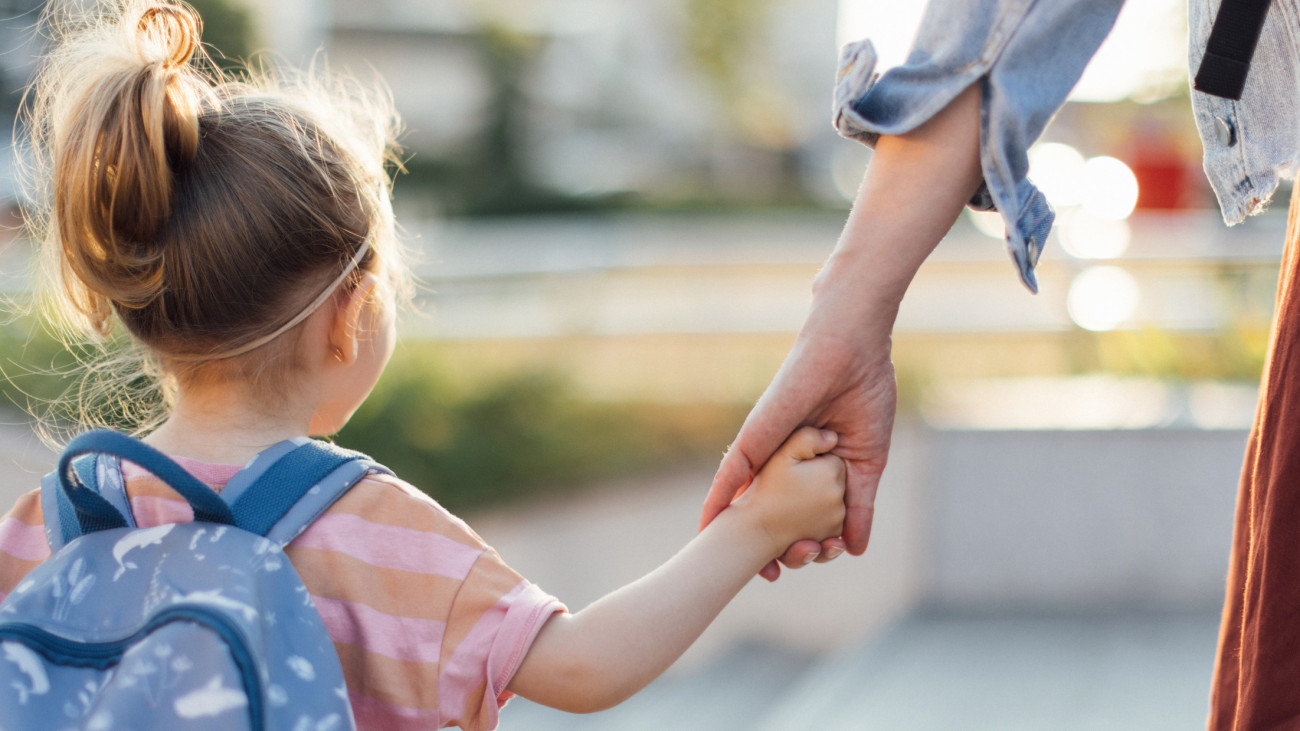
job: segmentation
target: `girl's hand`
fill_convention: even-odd
[[[842,532],[845,514],[844,494],[846,473],[844,461],[831,453],[839,439],[834,431],[805,427],[794,432],[766,464],[746,491],[734,504],[754,527],[769,539],[771,548],[769,556],[773,558],[782,554],[791,544],[800,539],[823,540],[839,536]]]

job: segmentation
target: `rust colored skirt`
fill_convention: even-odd
[[[1300,183],[1292,197],[1272,331],[1262,378],[1260,398],[1243,465],[1217,659],[1211,691],[1210,730],[1215,731],[1270,729],[1300,729],[1300,240]]]

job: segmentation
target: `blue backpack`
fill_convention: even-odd
[[[66,448],[55,471],[42,481],[41,497],[47,537],[54,555],[31,572],[0,605],[0,730],[137,729],[334,731],[354,727],[341,667],[331,640],[303,584],[281,550],[350,487],[379,466],[363,455],[307,438],[285,441],[262,452],[217,494],[163,454],[124,434],[100,429],[77,436]],[[191,504],[196,521],[141,529],[135,525],[124,488],[120,464],[123,458],[159,476]]]

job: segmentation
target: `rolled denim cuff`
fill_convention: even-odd
[[[836,84],[833,92],[832,115],[833,124],[840,136],[858,141],[873,148],[881,133],[890,133],[868,119],[855,108],[855,103],[867,94],[879,78],[880,74],[875,72],[878,56],[871,41],[865,39],[847,44],[841,50]],[[996,209],[986,184],[982,183],[968,204],[971,208],[981,211],[992,211]],[[905,132],[925,121],[928,117],[919,120]]]
[[[922,110],[892,124],[881,124],[871,120],[861,104],[881,76],[875,70],[878,56],[869,39],[846,44],[841,52],[832,106],[832,123],[840,135],[873,147],[881,134],[904,134],[928,120],[979,77],[954,79],[944,92],[936,94],[930,105],[934,109]],[[977,211],[1002,211],[1007,231],[1006,246],[1023,284],[1032,292],[1038,292],[1034,270],[1054,220],[1054,213],[1043,195],[1027,179],[1007,180],[1008,189],[1015,192],[1011,197],[995,195],[988,183],[989,173],[1001,178],[985,166],[985,179],[969,201],[968,206]],[[988,151],[981,151],[982,163],[990,157]],[[999,198],[1009,198],[999,205]]]
[[[841,50],[832,106],[832,123],[841,136],[859,141],[873,148],[879,136],[872,123],[854,108],[854,103],[868,92],[880,76],[875,71],[878,56],[873,45],[868,39],[846,44]]]

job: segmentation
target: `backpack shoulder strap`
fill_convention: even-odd
[[[50,472],[43,476],[41,483],[40,501],[42,509],[45,534],[52,553],[56,553],[66,544],[81,534],[73,506],[62,492],[56,473]]]
[[[257,458],[228,484],[222,495],[230,503],[236,526],[284,546],[294,539],[351,487],[373,471],[388,471],[363,454],[310,438],[300,438],[275,445]]]
[[[128,528],[136,526],[124,486],[119,459],[103,455],[86,455],[72,461],[72,465],[81,484],[99,494],[121,513]],[[68,542],[82,534],[73,505],[59,487],[56,473],[51,472],[43,477],[41,485],[41,502],[47,539],[52,551],[56,551]]]
[[[128,504],[103,482],[120,479],[120,458],[137,463],[164,479],[196,508],[196,520],[201,512],[211,521],[231,524],[286,546],[351,487],[372,472],[390,472],[364,454],[305,437],[281,442],[262,452],[230,481],[219,497],[167,457],[131,437],[104,430],[82,434],[71,442],[60,461],[60,469],[43,477],[41,499],[47,541],[54,552],[81,535],[100,529],[133,525]],[[197,494],[202,509],[191,496]]]
[[[41,487],[41,502],[47,540],[53,552],[83,534],[74,506],[60,486],[56,471],[43,476]],[[71,466],[75,472],[77,481],[84,487],[102,495],[97,467],[98,457],[94,455],[84,455],[72,461]],[[122,507],[110,498],[109,502],[121,512]]]
[[[69,443],[60,457],[56,470],[42,481],[42,508],[45,515],[46,533],[52,550],[57,550],[81,535],[100,530],[131,526],[134,522],[126,517],[130,511],[123,492],[120,496],[110,489],[106,496],[101,483],[100,457],[127,459],[161,478],[191,504],[197,520],[233,524],[230,508],[211,490],[162,453],[134,438],[115,431],[100,429],[82,433]],[[117,471],[117,462],[112,462],[109,472]]]

